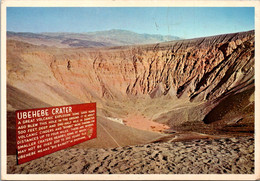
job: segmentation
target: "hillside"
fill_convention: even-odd
[[[199,131],[208,132],[214,131],[229,132],[225,129],[233,128],[244,133],[253,133],[254,87],[254,31],[247,32],[171,42],[151,45],[88,49],[62,49],[37,46],[13,40],[7,40],[7,84],[12,86],[49,105],[63,105],[83,102],[96,101],[98,106],[103,111],[99,114],[111,117],[121,118],[126,120],[134,116],[140,117],[166,124],[175,129]],[[17,109],[14,102],[10,102],[11,98],[7,97],[8,106]],[[228,109],[224,106],[228,101]]]

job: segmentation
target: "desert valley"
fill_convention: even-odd
[[[49,33],[37,34],[7,32],[7,133],[7,170],[8,174],[19,173],[66,173],[89,174],[94,173],[115,174],[140,174],[147,173],[188,174],[193,173],[222,174],[254,174],[254,144],[255,66],[255,32],[251,31],[182,40],[178,37],[169,37],[135,34],[131,32],[115,30],[108,32],[101,32],[94,34],[54,34]],[[17,110],[66,105],[97,102],[97,138],[20,165],[16,165],[15,111]]]

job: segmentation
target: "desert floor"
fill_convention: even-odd
[[[20,165],[16,165],[16,159],[14,155],[7,156],[7,166],[8,174],[20,173],[23,174],[60,174],[64,173],[75,174],[254,174],[254,139],[251,137],[240,137],[238,138],[204,139],[178,142],[171,141],[137,145],[111,148],[76,148],[74,147],[65,149],[26,163]]]

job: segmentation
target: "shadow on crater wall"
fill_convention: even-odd
[[[209,124],[223,119],[224,118],[228,118],[233,119],[231,118],[242,114],[246,114],[254,112],[254,109],[245,109],[249,104],[249,97],[254,93],[255,89],[254,87],[250,89],[243,92],[239,93],[229,96],[222,101],[212,110],[206,115],[203,121],[205,124]],[[251,106],[250,106],[251,108],[253,107]]]

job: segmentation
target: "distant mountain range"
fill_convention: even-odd
[[[62,48],[75,47],[97,47],[118,46],[130,45],[145,44],[149,44],[162,42],[175,40],[179,40],[181,37],[173,36],[166,36],[155,34],[140,34],[133,32],[125,30],[121,30],[113,29],[113,30],[82,33],[39,33],[15,32],[7,31],[7,38],[10,39],[18,40],[33,44],[39,45],[54,46]]]

